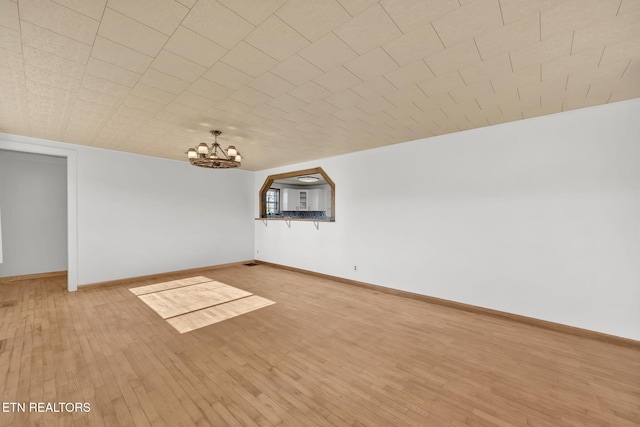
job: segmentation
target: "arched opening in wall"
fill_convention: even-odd
[[[328,221],[335,222],[335,182],[318,166],[317,168],[296,171],[268,176],[259,192],[260,210],[260,219],[266,220],[273,219]]]

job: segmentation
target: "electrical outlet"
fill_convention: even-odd
[[[259,249],[258,250],[257,248],[256,253],[259,254]]]
[[[354,271],[358,271],[358,269],[357,265],[354,265]]]

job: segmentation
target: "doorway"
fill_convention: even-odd
[[[54,147],[51,142],[34,138],[5,134],[0,133],[0,149],[3,150],[27,153],[41,154],[49,156],[66,158],[67,223],[67,291],[72,292],[77,291],[78,281],[77,248],[77,151],[69,149]],[[6,250],[4,255],[6,259]]]

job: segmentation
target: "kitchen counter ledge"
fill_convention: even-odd
[[[327,218],[323,219],[303,218],[282,217],[279,217],[275,218],[255,218],[255,220],[268,221],[296,221],[317,222],[335,222],[335,219]]]

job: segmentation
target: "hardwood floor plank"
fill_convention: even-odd
[[[129,288],[137,289],[154,284],[149,279],[67,293],[63,278],[43,278],[0,285],[0,301],[16,302],[0,305],[0,390],[3,402],[48,402],[85,401],[91,404],[90,413],[0,413],[0,426],[27,425],[92,426],[141,425],[240,425],[263,426],[313,425],[322,426],[435,425],[640,426],[640,349],[593,340],[499,318],[387,294],[264,265],[249,268],[239,266],[200,272],[206,280],[224,283],[278,304],[240,316],[219,315],[227,320],[181,334],[152,310],[147,309]]]

